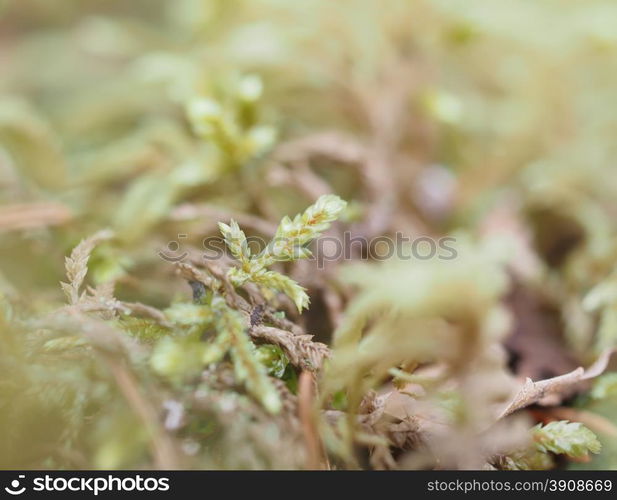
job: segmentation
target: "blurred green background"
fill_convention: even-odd
[[[171,281],[156,252],[180,234],[189,234],[186,244],[198,247],[203,236],[216,233],[217,212],[255,215],[274,223],[312,203],[324,185],[350,202],[349,221],[365,225],[370,236],[402,231],[410,234],[493,233],[510,243],[517,282],[548,304],[549,315],[559,326],[551,349],[559,353],[516,375],[549,376],[590,361],[603,349],[617,345],[617,180],[615,173],[617,118],[617,2],[597,0],[305,0],[296,2],[281,0],[6,0],[0,2],[0,292],[6,300],[0,342],[0,467],[148,467],[146,439],[105,371],[88,357],[48,354],[52,334],[42,325],[26,327],[14,319],[41,317],[63,305],[64,258],[82,238],[111,227],[118,239],[100,246],[91,258],[89,279],[93,285],[115,280],[117,298],[163,308],[186,292],[184,283]],[[271,165],[288,141],[318,133],[334,144],[332,152],[318,152],[309,167],[292,157],[286,170]],[[617,416],[617,393],[614,387],[598,396],[580,395],[571,405],[614,421]],[[199,98],[218,105],[213,112],[223,132],[199,132],[191,115]],[[605,451],[593,461],[576,467],[617,468],[617,447],[611,426],[601,437]],[[359,146],[371,147],[377,156],[368,174],[352,168]],[[190,217],[180,208],[207,205],[209,217]],[[212,432],[195,421],[195,434]],[[197,466],[210,467],[217,461],[204,458]],[[529,241],[530,252],[515,245]],[[545,335],[544,327],[534,327],[537,336]]]

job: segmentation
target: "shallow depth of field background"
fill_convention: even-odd
[[[65,280],[64,258],[81,239],[109,227],[116,238],[98,248],[90,260],[88,279],[92,286],[114,281],[116,298],[161,309],[189,296],[187,286],[156,253],[184,233],[183,246],[193,248],[236,213],[277,224],[282,216],[303,210],[324,192],[334,192],[350,203],[342,224],[371,238],[400,232],[413,236],[455,235],[461,243],[489,237],[507,265],[508,284],[498,301],[510,314],[502,340],[507,375],[514,380],[547,378],[590,364],[603,350],[617,345],[617,140],[617,3],[598,0],[365,0],[175,0],[0,0],[0,294],[6,304],[0,340],[0,467],[151,468],[148,434],[99,361],[58,347],[43,320],[66,301],[58,282]],[[568,462],[567,467],[617,468],[617,382],[610,369],[601,381],[590,383],[559,403],[569,420],[581,414],[603,443],[603,451],[590,462]],[[276,444],[261,454],[242,449],[251,438],[238,434],[221,447],[242,458],[225,460],[201,443],[218,429],[196,418],[176,436],[191,459],[189,467],[302,468],[302,458],[277,456]],[[323,273],[311,267],[287,271],[309,290],[313,306],[297,322],[327,345],[353,294],[338,282],[342,261]],[[189,105],[195,98],[212,97],[225,109],[237,105],[239,92],[250,92],[264,85],[256,103],[251,101],[241,142],[230,145],[200,137],[191,126]],[[153,374],[140,375],[148,364],[146,353],[135,362],[142,390],[173,399]],[[490,279],[493,267],[478,265],[478,281]],[[529,423],[546,417],[541,407],[528,413]],[[312,136],[317,153],[301,157],[314,146],[294,142]],[[276,428],[267,427],[271,444],[281,439]],[[425,462],[409,460],[406,467],[426,467]]]

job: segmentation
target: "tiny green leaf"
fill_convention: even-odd
[[[550,422],[544,426],[539,424],[532,428],[532,434],[537,450],[544,452],[552,452],[558,454],[565,454],[571,457],[578,458],[587,456],[589,452],[594,453],[599,453],[601,449],[601,445],[595,434],[581,423],[570,422],[566,420]]]

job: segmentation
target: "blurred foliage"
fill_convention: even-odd
[[[9,0],[0,3],[0,468],[547,468],[561,466],[617,468],[617,412],[614,364],[589,387],[552,380],[617,348],[617,187],[613,183],[617,94],[617,4],[607,0],[338,0],[176,0]],[[322,233],[342,239],[344,231],[366,240],[397,235],[451,237],[454,259],[369,259],[370,244],[319,267],[306,245]],[[500,418],[527,378],[547,379],[548,397],[527,399],[513,415]],[[298,238],[299,260],[284,248],[260,254],[249,246],[251,237],[274,238]],[[203,238],[219,235],[219,224],[231,253],[218,260],[204,259]]]

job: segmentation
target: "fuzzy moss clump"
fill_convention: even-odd
[[[617,16],[617,5],[604,0],[523,2],[512,0],[261,1],[147,0],[98,2],[11,0],[0,3],[0,460],[3,469],[535,469],[617,467],[617,382],[613,354],[617,346],[617,188],[614,183],[617,36],[609,21]]]

